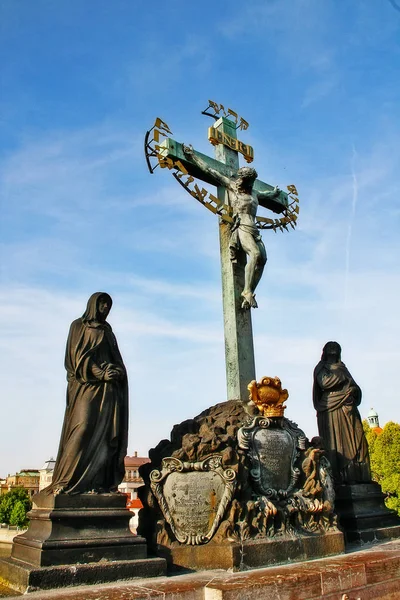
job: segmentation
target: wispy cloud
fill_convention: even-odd
[[[351,213],[349,217],[349,221],[347,230],[346,249],[345,279],[344,305],[345,311],[347,307],[349,277],[350,271],[350,254],[352,230],[353,223],[355,216],[356,212],[356,208],[358,197],[358,181],[355,168],[355,165],[357,157],[357,153],[354,145],[352,151],[351,169],[352,181],[352,186],[353,190],[352,196]]]
[[[307,108],[314,103],[319,101],[331,93],[333,89],[337,86],[338,82],[338,78],[337,74],[328,73],[328,75],[323,76],[321,79],[312,84],[305,90],[302,105],[303,108]]]

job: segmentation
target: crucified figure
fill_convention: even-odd
[[[267,260],[267,256],[264,244],[255,223],[259,200],[277,198],[281,190],[276,186],[273,191],[253,193],[253,185],[258,176],[256,170],[250,167],[243,167],[238,170],[234,178],[227,177],[206,164],[195,152],[191,146],[182,145],[183,153],[204,173],[212,176],[218,184],[226,188],[228,192],[229,205],[233,208],[233,223],[231,228],[230,255],[232,262],[236,262],[237,249],[242,248],[247,256],[245,271],[245,285],[241,294],[243,298],[242,309],[256,308],[255,290],[260,280]]]

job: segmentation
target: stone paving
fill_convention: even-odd
[[[400,538],[384,543],[368,544],[362,549],[333,557],[305,562],[233,573],[221,570],[149,579],[138,579],[117,583],[77,587],[29,593],[29,600],[185,600],[363,600],[400,600]]]
[[[14,591],[1,585],[1,582],[0,584],[0,598],[11,597],[16,597],[18,594]],[[0,558],[5,558],[9,556],[10,554],[11,549],[11,545],[9,544],[1,544],[0,542]]]

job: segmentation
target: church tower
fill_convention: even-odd
[[[378,414],[372,407],[371,409],[367,416],[367,420],[369,425],[371,429],[378,429],[377,433],[382,431],[382,430],[379,425],[379,419]]]

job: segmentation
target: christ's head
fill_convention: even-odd
[[[254,168],[250,167],[241,167],[237,172],[238,182],[242,182],[246,184],[250,184],[253,185],[258,176],[257,172]]]

